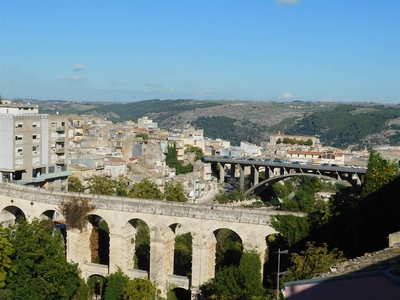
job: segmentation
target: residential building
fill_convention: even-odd
[[[1,142],[0,153],[0,182],[11,182],[30,185],[53,190],[67,190],[67,179],[71,172],[67,170],[68,154],[68,124],[68,118],[59,115],[39,114],[37,105],[13,103],[8,101],[0,106],[0,138]]]
[[[150,129],[157,128],[158,126],[156,122],[154,122],[146,116],[142,117],[144,118],[139,118],[138,121],[138,128],[144,128],[148,130]]]

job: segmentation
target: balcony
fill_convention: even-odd
[[[65,131],[65,126],[58,126],[54,129],[58,132],[62,132]]]
[[[58,147],[55,149],[55,153],[60,154],[65,153],[65,147]]]
[[[57,158],[56,163],[57,164],[64,164],[65,162],[65,158]]]

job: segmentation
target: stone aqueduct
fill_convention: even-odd
[[[99,216],[108,223],[109,231],[109,264],[105,265],[92,263],[89,242],[92,225],[88,222],[86,228],[81,231],[74,229],[67,229],[67,260],[78,263],[82,273],[82,277],[86,279],[93,275],[107,276],[121,268],[123,272],[132,278],[138,277],[147,278],[156,283],[164,295],[170,285],[193,291],[192,295],[197,291],[198,287],[213,277],[215,273],[215,259],[216,243],[215,232],[223,227],[236,232],[241,239],[244,250],[254,250],[258,252],[263,262],[266,248],[266,236],[276,232],[270,225],[271,216],[286,213],[273,211],[248,208],[204,205],[118,197],[58,192],[10,184],[0,184],[0,221],[5,225],[14,223],[18,214],[23,214],[28,221],[41,217],[54,218],[58,213],[58,205],[72,197],[83,197],[91,199],[96,208],[91,214]],[[192,275],[190,279],[183,276],[174,275],[174,245],[176,234],[192,233]],[[142,219],[150,228],[150,272],[134,269],[133,259],[135,248],[134,241],[136,233],[135,220]]]

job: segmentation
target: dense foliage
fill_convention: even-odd
[[[127,286],[129,281],[129,277],[123,273],[121,269],[119,267],[118,270],[114,273],[110,274],[107,279],[105,291],[105,299],[108,300],[119,300],[123,299],[124,291],[124,290]]]
[[[72,175],[68,177],[68,191],[71,192],[84,192],[85,189],[81,181],[78,177]]]
[[[253,141],[260,140],[260,133],[265,132],[266,128],[263,127],[246,119],[238,120],[224,116],[214,116],[210,117],[199,117],[190,124],[198,128],[202,128],[204,131],[204,135],[214,139],[219,138],[230,141],[232,145],[240,146],[240,142],[245,141],[252,143]]]
[[[89,190],[91,194],[109,195],[113,195],[115,191],[114,190],[113,182],[106,177],[102,176],[95,176],[89,180]]]
[[[165,200],[169,201],[180,202],[187,202],[188,200],[183,185],[179,182],[171,180],[172,181],[169,181],[165,182],[165,193],[164,191],[165,196]]]
[[[314,242],[306,242],[306,249],[302,251],[298,254],[293,252],[290,257],[291,267],[287,271],[287,273],[283,279],[285,281],[293,281],[313,278],[318,275],[329,270],[331,266],[332,266],[339,262],[344,260],[343,253],[337,249],[330,250],[329,252],[327,243],[317,247]]]
[[[363,179],[362,196],[365,197],[376,191],[382,187],[388,184],[400,175],[398,163],[389,161],[387,159],[383,159],[380,153],[374,150],[369,153],[370,154],[367,171]]]
[[[254,251],[245,251],[240,260],[239,266],[230,266],[223,268],[216,272],[215,277],[208,282],[202,285],[200,288],[202,295],[207,299],[231,300],[240,299],[263,299],[264,291],[262,284],[260,269],[261,271],[261,263],[259,255]]]
[[[313,144],[312,140],[310,139],[305,140],[307,141],[301,140],[291,139],[286,137],[282,139],[278,138],[279,139],[275,142],[278,144],[281,144],[298,145],[312,146]]]
[[[166,157],[166,165],[172,168],[175,168],[176,172],[176,175],[183,174],[185,174],[193,171],[193,165],[189,164],[185,166],[184,167],[183,162],[178,160],[178,151],[176,147],[176,143],[175,143],[171,145],[168,145],[167,153],[165,153]]]
[[[132,198],[154,199],[156,199],[160,200],[164,199],[164,195],[159,189],[156,183],[153,182],[147,179],[143,179],[143,180],[137,183],[134,183],[129,191],[128,196]]]
[[[392,107],[386,107],[382,105],[378,105],[372,108],[364,109],[354,105],[346,104],[342,104],[330,111],[323,111],[317,112],[306,117],[297,122],[293,127],[287,129],[284,133],[289,134],[311,135],[312,136],[319,135],[322,143],[339,147],[341,146],[356,145],[360,143],[364,137],[370,134],[378,133],[388,128],[388,121],[400,117],[400,108],[396,109]]]
[[[2,226],[0,222],[0,250],[1,248],[0,255],[0,289],[4,288],[7,277],[12,276],[12,274],[16,271],[12,264],[11,256],[14,252],[14,250],[13,246],[9,240],[9,234]]]
[[[194,161],[200,160],[204,155],[203,151],[200,147],[192,146],[194,145],[190,145],[186,144],[185,147],[184,153],[194,153],[195,155]]]
[[[68,263],[65,254],[64,239],[60,232],[55,230],[51,223],[47,220],[40,220],[36,219],[29,223],[24,220],[20,219],[15,229],[8,229],[9,240],[13,247],[14,251],[10,256],[13,265],[16,269],[16,273],[7,278],[7,289],[12,290],[12,299],[72,299],[76,294],[80,286],[81,282],[79,275],[78,265]]]
[[[306,237],[310,234],[310,227],[309,220],[305,217],[300,217],[292,215],[276,215],[271,217],[271,225],[274,229],[282,234],[286,238],[288,246],[290,246],[300,241]]]
[[[91,212],[96,209],[96,206],[92,204],[90,198],[78,197],[72,197],[65,199],[59,204],[58,208],[61,213],[65,217],[68,228],[75,228],[81,230],[86,226],[87,220],[86,216]]]

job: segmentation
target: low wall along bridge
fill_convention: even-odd
[[[0,221],[5,226],[14,224],[17,217],[24,216],[29,222],[35,218],[41,218],[58,219],[60,214],[58,207],[62,201],[67,201],[73,198],[80,197],[89,198],[96,208],[88,217],[100,218],[107,223],[109,230],[108,244],[101,246],[106,248],[107,257],[106,262],[96,263],[92,262],[90,244],[90,238],[93,226],[89,221],[82,231],[75,229],[67,229],[66,238],[67,260],[78,263],[85,280],[94,275],[106,276],[117,271],[118,267],[131,278],[147,278],[156,283],[164,296],[169,286],[174,286],[191,291],[192,296],[196,294],[200,285],[213,278],[215,273],[216,241],[215,235],[217,231],[224,228],[232,230],[240,237],[244,250],[255,250],[260,255],[261,261],[265,262],[266,236],[277,232],[270,226],[271,216],[279,214],[289,214],[303,216],[304,214],[269,210],[194,204],[141,199],[50,191],[41,189],[11,184],[0,184]],[[192,263],[191,278],[174,274],[174,245],[176,235],[190,233],[192,237]],[[150,232],[150,241],[149,266],[148,270],[135,269],[134,265],[135,243],[138,219],[144,222],[148,225]]]

